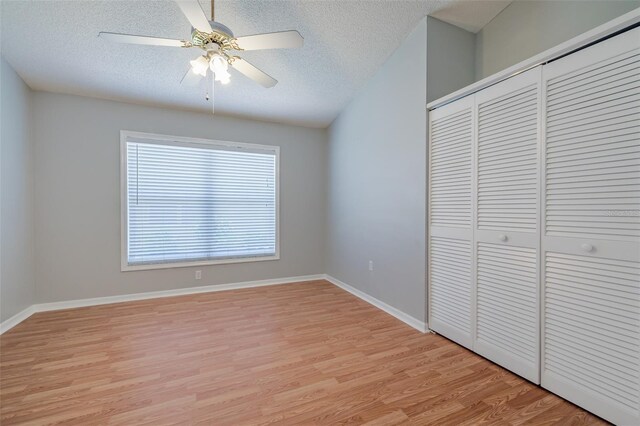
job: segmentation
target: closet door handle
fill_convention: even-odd
[[[581,245],[581,247],[584,251],[589,252],[593,252],[595,248],[592,244],[586,243],[585,243]]]
[[[506,242],[508,239],[507,235],[503,234],[499,234],[498,239],[503,242]]]

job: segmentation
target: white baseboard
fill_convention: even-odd
[[[319,274],[317,275],[311,275],[273,279],[240,282],[227,284],[213,285],[140,293],[84,299],[56,302],[37,304],[31,306],[10,318],[4,321],[0,325],[0,334],[4,333],[37,312],[41,312],[83,307],[150,299],[175,296],[222,291],[266,286],[299,282],[306,282],[325,279],[325,274]]]
[[[37,312],[41,312],[48,311],[91,306],[124,302],[193,294],[232,290],[265,286],[290,283],[311,281],[324,279],[324,275],[321,274],[317,275],[313,275],[262,280],[240,282],[227,284],[211,285],[150,292],[93,298],[67,301],[37,304]]]
[[[31,305],[25,309],[0,323],[0,335],[9,330],[28,318],[36,312],[36,305]]]
[[[325,275],[325,279],[335,285],[363,300],[382,310],[400,320],[419,331],[425,333],[428,329],[427,323],[419,320],[371,296],[329,275]]]
[[[304,276],[241,282],[227,284],[213,285],[140,293],[56,302],[35,304],[27,308],[8,319],[0,323],[0,335],[4,333],[37,312],[42,312],[92,306],[141,300],[184,295],[231,290],[257,287],[300,282],[306,282],[324,279],[363,300],[384,311],[414,328],[424,333],[428,329],[427,324],[353,287],[331,276],[324,274]]]

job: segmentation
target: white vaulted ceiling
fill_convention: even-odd
[[[318,127],[326,127],[424,16],[431,15],[471,31],[477,31],[511,2],[506,0],[493,1],[431,0],[416,1],[400,0],[260,0],[216,0],[216,20],[230,27],[236,36],[293,29],[297,29],[306,40],[303,49],[243,52],[243,57],[278,80],[280,84],[270,89],[265,89],[233,71],[231,84],[216,87],[216,113]],[[189,39],[190,25],[173,1],[18,1],[2,0],[1,42],[3,55],[32,89],[66,93],[209,112],[210,104],[204,99],[205,87],[181,87],[180,82],[190,60],[198,56],[199,50],[163,47],[116,44],[97,37],[98,32],[105,31],[184,39]],[[209,0],[200,0],[205,14],[209,14]]]

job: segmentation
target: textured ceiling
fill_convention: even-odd
[[[243,57],[278,80],[277,87],[265,89],[232,70],[231,84],[216,87],[215,100],[217,113],[247,117],[264,120],[319,127],[327,126],[425,15],[431,15],[471,31],[478,31],[511,1],[427,0],[417,1],[401,0],[289,0],[217,0],[215,19],[231,28],[236,36],[293,29],[297,29],[306,40],[303,49],[244,52]],[[191,60],[199,55],[197,49],[115,44],[96,37],[99,31],[118,32],[184,39],[189,37],[190,26],[173,1],[50,1],[2,0],[1,43],[3,55],[32,89],[66,93],[209,112],[211,107],[204,98],[205,86],[187,87],[179,84]],[[209,14],[209,1],[201,0],[205,14]]]

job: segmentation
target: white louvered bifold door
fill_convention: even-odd
[[[542,385],[552,391],[608,420],[621,425],[640,425],[640,29],[636,28],[544,66],[543,77],[546,102],[544,117],[544,137],[542,265]]]
[[[476,166],[477,172],[477,212],[475,218],[475,254],[476,264],[475,287],[477,301],[474,351],[534,382],[539,384],[539,235],[538,231],[540,131],[540,116],[541,68],[537,67],[486,89],[476,94],[477,128]]]
[[[471,290],[472,264],[472,194],[474,190],[472,179],[473,133],[473,96],[430,112],[429,210],[428,215],[429,227],[428,264],[429,286],[429,328],[467,347],[472,348],[472,319],[471,308],[473,304]]]

